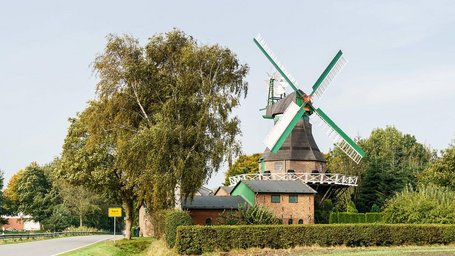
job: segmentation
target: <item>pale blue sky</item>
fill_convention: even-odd
[[[251,40],[258,33],[262,34],[281,61],[299,82],[303,90],[308,90],[337,51],[342,48],[349,63],[326,92],[323,99],[314,103],[320,107],[349,135],[367,137],[373,128],[393,125],[403,132],[415,135],[419,141],[437,149],[444,149],[455,137],[455,1],[419,1],[279,1],[172,1],[49,1],[3,1],[0,5],[0,169],[5,170],[7,179],[34,160],[43,165],[58,156],[68,127],[67,119],[83,109],[89,99],[93,98],[96,80],[89,66],[96,54],[102,52],[106,35],[127,33],[139,38],[143,44],[152,34],[169,31],[176,26],[202,43],[218,43],[233,50],[242,62],[249,63],[251,70],[247,78],[250,86],[248,97],[242,101],[242,106],[236,111],[242,120],[243,142],[244,153],[262,152],[264,148],[262,141],[272,124],[262,119],[258,109],[263,107],[266,99],[265,75],[272,67]],[[322,151],[329,151],[330,141],[315,127],[315,138]],[[223,175],[220,171],[208,185],[213,188],[221,182]]]

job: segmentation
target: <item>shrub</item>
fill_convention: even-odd
[[[330,224],[334,224],[339,223],[338,220],[338,212],[332,212],[330,213],[329,222]]]
[[[380,208],[377,204],[373,204],[371,208],[370,212],[380,212]]]
[[[368,213],[365,213],[365,219],[366,223],[369,223],[382,222],[382,214],[378,212],[372,212]]]
[[[97,228],[83,226],[81,227],[77,227],[71,226],[69,227],[68,227],[63,231],[68,232],[98,232],[101,230],[95,229]]]
[[[169,247],[174,247],[175,243],[176,235],[176,231],[178,226],[186,225],[190,225],[192,224],[192,220],[188,212],[179,210],[174,210],[172,211],[168,211],[165,217],[165,235],[166,241]]]
[[[282,221],[275,216],[270,210],[264,207],[256,205],[252,206],[248,204],[239,205],[240,223],[245,224],[280,224]]]
[[[262,248],[266,247],[275,249],[282,248],[291,248],[297,246],[309,246],[313,245],[326,246],[344,245],[349,246],[383,246],[445,244],[455,242],[455,225],[445,225],[379,224],[360,224],[356,225],[340,224],[320,224],[316,225],[248,225],[226,226],[182,226],[177,229],[176,249],[181,254],[199,254],[216,250],[221,251],[227,251],[237,248],[248,248],[255,247]]]
[[[402,192],[398,193],[388,201],[383,211],[384,217],[384,221],[388,223],[403,223],[426,224],[432,223],[437,224],[455,224],[455,204],[453,203],[455,200],[455,192],[446,187],[437,186],[432,184],[425,185],[420,185],[415,189],[408,185]]]
[[[343,223],[370,223],[381,222],[382,220],[382,213],[358,213],[336,212],[332,212],[330,216],[330,224]]]

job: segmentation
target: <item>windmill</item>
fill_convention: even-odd
[[[336,76],[347,63],[341,49],[335,56],[312,87],[312,91],[309,95],[298,89],[299,86],[297,82],[284,67],[275,56],[262,37],[259,35],[253,39],[255,43],[281,76],[294,91],[295,97],[291,100],[282,99],[282,104],[277,108],[285,109],[273,128],[268,134],[265,140],[265,143],[272,153],[277,153],[283,145],[286,140],[293,131],[297,124],[303,120],[307,123],[310,116],[313,114],[319,118],[321,124],[326,127],[328,135],[333,141],[334,145],[338,147],[357,164],[358,164],[365,155],[365,152],[344,132],[321,109],[314,106],[312,101],[313,97],[321,98],[324,92]],[[281,111],[273,111],[273,105],[267,107],[267,114],[263,117],[270,118]],[[310,131],[310,143],[315,144]]]

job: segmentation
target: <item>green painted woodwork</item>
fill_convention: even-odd
[[[300,109],[289,124],[288,126],[282,134],[271,150],[273,153],[277,153],[286,139],[292,131],[300,119],[304,114],[305,112],[302,105],[302,107]]]
[[[284,72],[273,59],[268,53],[256,39],[255,38],[253,39],[255,43],[262,52],[272,64],[275,68],[280,74],[288,83],[299,96],[303,96],[302,95]]]
[[[321,75],[313,86],[312,88],[313,90],[311,94],[312,95],[313,95],[322,82],[326,77],[337,62],[343,54],[341,50],[340,50],[332,60],[330,63]]]
[[[234,189],[231,193],[231,196],[236,196],[238,195],[242,197],[246,202],[252,206],[254,206],[254,202],[255,194],[248,186],[241,181],[236,185]]]
[[[326,115],[319,107],[316,111],[319,115],[322,118],[348,143],[353,149],[363,157],[365,156],[365,152],[349,137]]]

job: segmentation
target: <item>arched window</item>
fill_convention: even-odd
[[[211,218],[207,218],[205,222],[205,223],[207,226],[211,226],[212,224],[212,219]]]
[[[303,222],[304,224],[303,219],[299,219],[298,222],[298,224],[303,224]]]
[[[293,224],[293,219],[289,219],[288,222],[289,225]]]

